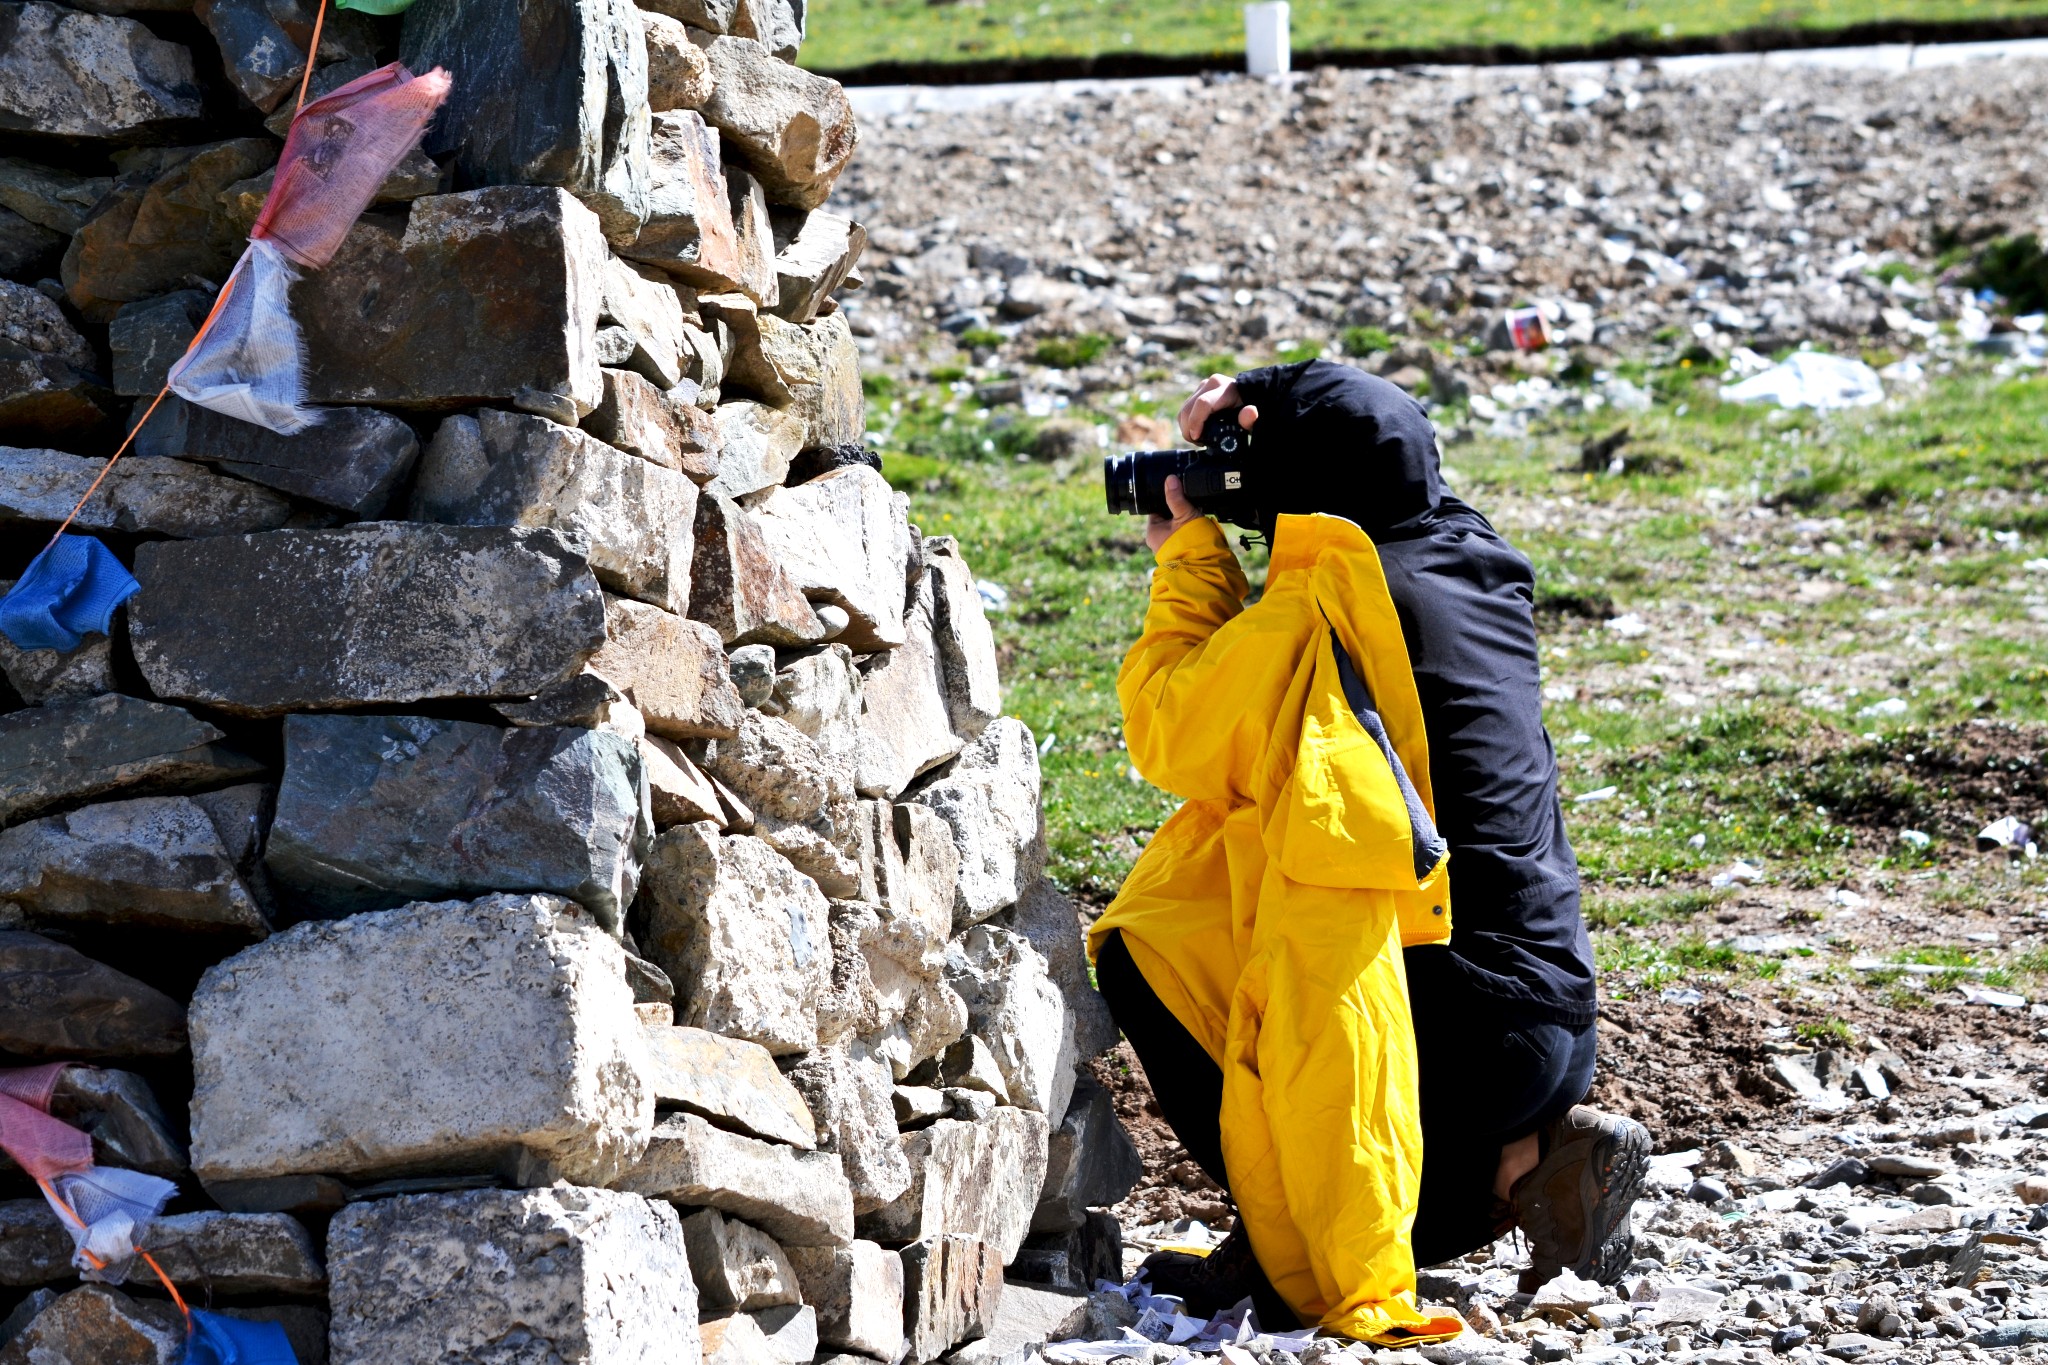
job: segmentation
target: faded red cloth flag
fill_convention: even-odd
[[[249,237],[270,240],[283,255],[300,267],[318,269],[332,260],[346,234],[399,162],[412,150],[451,88],[451,76],[439,67],[417,77],[394,62],[357,79],[304,106],[290,127],[269,194]]]
[[[57,1081],[69,1063],[55,1063],[42,1066],[0,1070],[0,1147],[29,1175],[39,1181],[91,1169],[93,1163],[91,1139],[86,1134],[46,1113]]]

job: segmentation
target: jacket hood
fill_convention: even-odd
[[[1374,375],[1329,361],[1317,360],[1250,371],[1237,378],[1243,401],[1259,408],[1251,439],[1263,487],[1272,488],[1270,500],[1262,494],[1270,539],[1274,514],[1323,512],[1352,521],[1377,541],[1421,530],[1445,500],[1435,430],[1421,404],[1396,386]]]

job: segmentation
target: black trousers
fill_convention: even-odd
[[[1549,1124],[1581,1100],[1591,1085],[1596,1049],[1594,1025],[1571,1029],[1522,1013],[1466,987],[1447,947],[1423,947],[1405,952],[1417,1042],[1424,1151],[1421,1196],[1412,1240],[1418,1266],[1440,1264],[1492,1243],[1502,1219],[1492,1190],[1502,1147]],[[1220,1137],[1222,1072],[1149,987],[1118,934],[1114,931],[1103,941],[1096,963],[1097,986],[1144,1069],[1162,1115],[1193,1159],[1217,1184],[1229,1190]]]

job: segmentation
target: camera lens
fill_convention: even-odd
[[[1164,484],[1168,477],[1183,473],[1195,452],[1180,450],[1142,451],[1105,457],[1104,472],[1106,502],[1110,513],[1130,515],[1166,515],[1170,512],[1165,499]]]
[[[1104,459],[1104,484],[1107,508],[1110,514],[1133,515],[1138,513],[1135,477],[1136,454],[1108,455]]]

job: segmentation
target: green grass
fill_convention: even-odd
[[[1939,380],[1914,402],[1828,417],[1722,406],[1685,366],[1636,371],[1683,394],[1689,406],[1628,415],[1632,445],[1675,455],[1642,475],[1582,475],[1578,445],[1619,423],[1609,412],[1558,419],[1527,440],[1474,439],[1447,450],[1452,486],[1495,519],[1536,565],[1547,701],[1566,796],[1614,785],[1614,799],[1566,806],[1585,877],[1589,920],[1605,938],[1703,918],[1726,898],[1707,879],[1739,858],[1763,869],[1768,887],[1823,890],[1869,876],[1898,879],[1935,908],[2042,905],[2048,870],[2038,863],[2010,876],[1970,851],[1981,808],[1957,792],[1956,735],[1970,718],[2048,722],[2041,620],[2048,575],[2028,565],[2048,554],[2048,379],[1999,379],[1980,369]],[[1142,620],[1149,562],[1138,519],[1107,516],[1093,454],[1049,463],[1031,456],[1036,423],[1007,408],[986,413],[948,387],[909,384],[870,399],[888,477],[912,496],[912,516],[927,533],[958,535],[977,573],[1010,591],[1009,609],[994,616],[1009,710],[1053,745],[1043,761],[1054,878],[1090,900],[1106,900],[1173,802],[1133,775],[1121,743],[1114,675]],[[1110,425],[1124,412],[1173,410],[1179,380],[1063,416]],[[1657,631],[1631,639],[1604,628],[1608,616],[1647,612]],[[1660,971],[1701,967],[1707,960],[1658,948]],[[1862,711],[1897,696],[1904,713]],[[1900,837],[1909,828],[1931,836],[1923,849]],[[1256,586],[1264,558],[1245,556]],[[1938,653],[1917,646],[1940,632]]]
[[[1669,39],[1758,28],[1827,29],[1882,20],[1947,21],[2042,15],[2041,0],[1591,0],[1461,0],[1422,8],[1385,0],[1295,0],[1290,23],[1298,68],[1313,65],[1315,51],[1509,44],[1532,48],[1599,42],[1627,35]],[[1232,56],[1244,50],[1241,0],[1016,0],[812,0],[801,62],[812,69],[833,70],[886,61],[926,62],[1073,57],[1123,53]]]

